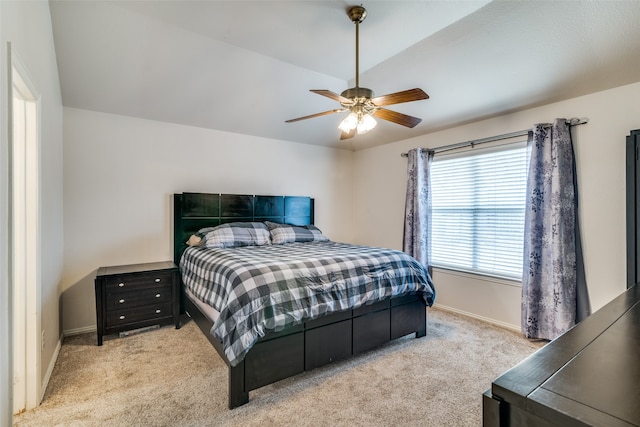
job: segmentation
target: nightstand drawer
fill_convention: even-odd
[[[109,311],[126,309],[145,305],[162,303],[171,301],[172,293],[171,286],[164,286],[160,287],[144,288],[143,289],[124,292],[113,293],[106,296],[106,309]]]
[[[172,273],[167,271],[155,271],[136,274],[127,274],[110,276],[105,279],[106,290],[107,294],[120,292],[123,291],[135,290],[153,287],[166,284],[169,285],[172,283]]]
[[[143,320],[151,320],[172,316],[172,309],[171,302],[156,304],[146,306],[136,307],[128,309],[116,310],[107,312],[106,321],[106,327],[109,328],[136,322]]]

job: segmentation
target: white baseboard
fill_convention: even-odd
[[[444,311],[448,311],[488,323],[507,329],[518,332],[521,332],[521,329],[519,325],[515,325],[497,320],[489,318],[465,311],[451,307],[435,303],[434,308],[440,309]]]
[[[97,329],[97,325],[92,325],[94,326],[90,326],[72,329],[64,330],[63,332],[63,336],[65,337],[87,333],[95,332]]]
[[[43,379],[41,387],[41,391],[38,402],[38,406],[42,402],[56,362],[58,358],[62,343],[62,337],[60,337],[57,342],[55,349],[48,366],[47,370]]]

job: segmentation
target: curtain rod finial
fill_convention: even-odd
[[[568,123],[573,126],[581,124],[585,124],[589,122],[589,118],[585,117],[580,118],[574,117],[569,120]]]

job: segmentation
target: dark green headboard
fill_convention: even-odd
[[[231,222],[246,221],[268,221],[298,225],[308,225],[314,223],[314,200],[309,197],[289,196],[271,196],[195,193],[178,193],[173,195],[174,215],[174,262],[179,265],[180,258],[186,247],[186,242],[190,235],[205,227],[209,227]]]

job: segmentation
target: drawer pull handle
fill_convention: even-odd
[[[160,278],[156,278],[155,281],[157,283],[158,283],[162,280]]]
[[[158,309],[155,311],[157,315],[158,314],[162,312],[160,311],[162,310]]]
[[[155,296],[156,298],[160,298],[161,296],[160,292],[159,294],[158,292]]]
[[[125,284],[121,282],[121,283],[118,284],[119,287],[124,287],[125,285]]]
[[[123,316],[122,314],[119,318],[120,320],[124,320],[125,318],[124,314]]]
[[[121,304],[125,302],[125,300],[124,299],[120,299],[119,302]]]

